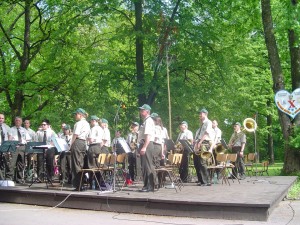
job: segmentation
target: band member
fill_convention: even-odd
[[[9,126],[5,124],[5,118],[4,114],[0,114],[0,147],[3,142],[8,140],[9,138],[10,127]],[[5,174],[5,168],[7,164],[6,161],[6,154],[2,153],[0,153],[0,179],[3,180],[4,180]]]
[[[179,142],[179,140],[187,140],[191,143],[193,143],[193,133],[189,130],[188,129],[188,124],[186,121],[182,121],[180,125],[180,132],[176,141],[176,144],[180,146],[183,150],[182,155],[182,159],[179,170],[180,177],[183,183],[184,181],[184,183],[188,182],[189,158],[189,150],[184,148]]]
[[[234,132],[231,137],[228,145],[232,150],[233,152],[237,154],[237,158],[236,162],[233,163],[235,167],[233,169],[233,177],[231,178],[237,178],[238,172],[239,174],[239,178],[241,179],[245,179],[245,167],[243,159],[243,154],[245,147],[246,141],[246,137],[245,133],[241,131],[241,124],[238,122],[237,121],[234,125]]]
[[[84,109],[80,108],[78,108],[73,114],[75,118],[76,122],[74,126],[73,133],[70,150],[71,152],[71,159],[72,179],[72,183],[75,188],[75,190],[79,190],[80,182],[80,175],[82,175],[78,172],[83,168],[84,164],[84,158],[86,151],[86,146],[87,140],[90,130],[90,126],[86,119],[88,115]]]
[[[213,120],[212,123],[213,132],[212,133],[212,149],[216,149],[214,148],[219,145],[220,143],[221,145],[221,137],[222,133],[218,126],[218,122],[215,120]],[[214,157],[216,160],[216,154],[214,150],[213,155],[214,153]]]
[[[54,159],[56,151],[57,151],[53,144],[53,139],[58,137],[56,133],[51,129],[50,122],[48,119],[44,119],[41,124],[41,130],[36,133],[36,137],[38,142],[43,142],[47,145],[49,145],[49,147],[46,151],[45,157],[47,177],[49,181],[52,181],[52,179],[54,175]],[[37,154],[37,171],[38,177],[40,180],[44,178],[43,175],[44,169],[43,164],[44,166],[44,161],[43,163],[44,158],[43,154]]]
[[[212,123],[208,118],[208,112],[206,109],[202,109],[199,113],[200,127],[196,132],[195,139],[195,152],[193,156],[194,160],[194,164],[196,171],[198,179],[198,185],[201,186],[211,186],[211,184],[209,180],[209,177],[207,168],[207,164],[206,160],[201,157],[198,153],[200,152],[198,151],[208,151],[212,153],[212,148],[211,144],[212,142],[211,138],[212,134]]]
[[[120,143],[120,140],[123,140],[125,143],[125,140],[122,136],[121,138],[121,134],[122,134],[120,130],[118,130],[115,132],[115,136],[114,139],[113,139],[111,144],[112,148],[112,152],[116,152],[117,156],[118,155],[126,152],[124,150]]]
[[[164,151],[164,135],[163,137],[164,132],[161,118],[158,116],[154,117],[151,118],[154,120],[155,128],[155,135],[153,145],[154,143],[154,149],[153,156],[154,164],[156,168],[159,168],[161,164],[161,160],[165,158]]]
[[[66,125],[66,123],[62,123],[61,126],[61,131],[57,134],[60,139],[61,137],[64,133],[64,128]]]
[[[62,184],[67,183],[71,184],[71,155],[70,151],[62,151],[60,154],[60,160],[61,172],[61,176],[60,178]],[[60,138],[64,139],[70,148],[71,141],[72,139],[72,134],[70,125],[66,124],[65,125],[63,128],[63,134],[61,134]]]
[[[110,131],[108,127],[108,121],[106,119],[102,118],[101,120],[101,124],[100,125],[102,128],[104,132],[102,140],[103,141],[102,150],[103,153],[109,153],[109,149],[111,145],[111,138]]]
[[[24,123],[24,127],[27,131],[29,135],[31,138],[30,142],[31,141],[35,141],[36,139],[36,132],[30,128],[31,124],[30,125],[30,120],[25,120]]]
[[[136,151],[138,146],[137,144],[139,125],[137,122],[132,122],[130,128],[130,132],[127,137],[126,140],[127,144],[130,146],[131,152],[127,154],[128,160],[128,168],[131,181],[133,181],[135,180],[135,176],[137,173],[137,162],[136,157],[137,151]]]
[[[139,112],[141,117],[144,123],[140,126],[138,138],[139,148],[139,152],[141,159],[141,163],[143,178],[143,182],[144,184],[142,190],[141,188],[141,192],[145,192],[154,191],[155,183],[156,178],[155,167],[153,163],[153,154],[154,148],[153,144],[155,133],[155,125],[153,120],[151,119],[150,114],[151,107],[149,105],[145,104],[143,106],[139,107],[140,111]]]
[[[15,179],[16,183],[21,183],[23,178],[24,163],[25,149],[25,144],[31,139],[26,129],[21,126],[22,124],[22,118],[20,117],[15,117],[14,124],[15,122],[15,126],[11,127],[10,130],[9,136],[9,140],[14,140],[19,141],[19,143],[15,151],[10,152],[11,158],[9,161],[8,171],[7,176],[8,179],[13,179],[15,171],[14,169],[16,168],[16,175]]]

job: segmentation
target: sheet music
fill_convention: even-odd
[[[69,146],[65,139],[59,138],[53,138],[52,140],[54,145],[57,149],[58,152],[69,151]]]
[[[120,139],[122,138],[118,139],[119,144],[120,144],[125,152],[126,153],[130,153],[131,151],[131,150],[128,145],[126,141],[124,140],[126,139]]]

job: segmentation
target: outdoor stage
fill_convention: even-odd
[[[286,195],[289,189],[298,177],[286,176],[277,176],[275,177],[248,177],[239,184],[237,180],[230,180],[230,186],[227,184],[214,184],[209,187],[204,187],[198,186],[194,183],[185,184],[181,191],[176,192],[175,189],[162,188],[155,192],[142,193],[138,191],[141,187],[141,183],[129,186],[115,192],[101,192],[98,190],[89,190],[81,192],[71,191],[73,188],[67,186],[62,187],[57,183],[47,189],[45,183],[34,184],[30,187],[27,185],[18,185],[14,187],[0,187],[0,202],[4,202],[24,204],[29,204],[45,206],[106,211],[145,214],[185,217],[192,217],[237,220],[267,221],[268,217],[276,206]]]

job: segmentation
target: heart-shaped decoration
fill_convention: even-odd
[[[285,113],[294,119],[300,111],[300,88],[297,88],[291,93],[285,90],[281,90],[276,93],[275,98],[275,102],[278,109]]]

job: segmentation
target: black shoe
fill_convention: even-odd
[[[201,186],[211,186],[211,183],[204,183],[206,184],[202,184]]]
[[[148,192],[150,191],[146,188],[142,188],[144,189],[139,190],[139,192]]]
[[[246,179],[246,176],[244,175],[240,175],[239,179],[242,180]]]
[[[204,185],[202,184],[204,183],[199,182],[195,185],[200,186]]]

